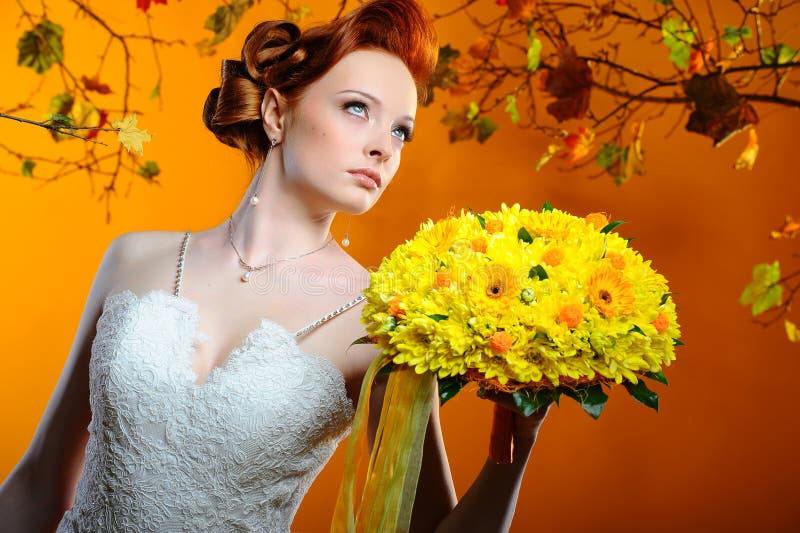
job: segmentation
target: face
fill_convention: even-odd
[[[357,214],[365,212],[373,206],[391,181],[399,166],[403,147],[413,132],[417,100],[416,86],[410,73],[401,59],[386,52],[375,50],[357,50],[346,55],[322,77],[308,87],[293,107],[281,109],[280,98],[273,98],[270,105],[270,91],[265,99],[265,129],[270,137],[278,137],[280,143],[274,153],[282,164],[286,184],[295,189],[315,211],[339,211]]]

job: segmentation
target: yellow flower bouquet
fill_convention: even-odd
[[[462,210],[461,216],[423,223],[414,238],[398,246],[372,275],[362,315],[369,336],[355,341],[376,343],[382,351],[367,373],[353,429],[357,433],[364,421],[369,388],[378,374],[389,372],[390,377],[367,478],[361,511],[364,531],[375,525],[363,508],[373,504],[387,512],[382,502],[405,498],[395,504],[400,522],[407,521],[419,466],[421,439],[431,408],[425,401],[438,380],[440,400],[447,401],[467,383],[508,394],[525,416],[553,400],[557,405],[562,394],[577,401],[588,414],[597,419],[608,398],[602,388],[621,383],[635,400],[657,410],[659,397],[644,384],[643,376],[667,384],[662,368],[674,360],[680,332],[674,303],[666,281],[614,229],[623,222],[610,222],[604,214],[596,213],[580,218],[545,205],[539,212],[502,204],[499,212],[476,213]],[[495,461],[510,461],[510,412],[497,404],[490,452]],[[339,503],[352,509],[352,468],[348,468]],[[353,531],[359,517],[350,517],[347,529]],[[348,467],[355,448],[348,449]]]

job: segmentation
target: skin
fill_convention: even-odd
[[[395,176],[408,134],[412,132],[417,98],[413,77],[399,58],[379,50],[360,50],[350,53],[306,89],[292,108],[276,90],[267,90],[262,103],[263,127],[269,138],[279,141],[266,163],[257,172],[233,215],[236,247],[247,262],[254,266],[277,258],[292,257],[318,248],[330,234],[330,226],[337,212],[359,214],[371,209]],[[182,232],[134,232],[121,235],[107,249],[91,287],[66,364],[27,452],[0,488],[0,513],[7,531],[51,531],[72,504],[76,482],[81,472],[90,419],[88,366],[97,323],[107,296],[128,288],[140,296],[157,289],[172,292]],[[354,298],[369,284],[369,273],[334,241],[309,256],[276,264],[269,276],[257,276],[249,284],[239,281],[242,270],[229,241],[227,219],[217,226],[192,234],[186,256],[180,296],[197,304],[200,317],[199,329],[210,337],[197,345],[193,365],[199,385],[213,368],[224,365],[231,351],[266,317],[294,332]],[[423,463],[412,520],[412,531],[506,531],[510,525],[523,473],[549,404],[529,418],[515,414],[515,453],[513,465],[497,465],[488,460],[465,496],[457,500],[442,438],[438,409],[433,410],[426,435]],[[348,345],[367,333],[359,320],[362,302],[297,340],[302,351],[330,359],[343,373],[349,396],[357,403],[363,375],[378,351],[372,345]],[[377,190],[358,183],[347,170],[368,167],[379,172],[383,183]],[[376,383],[370,413],[379,413],[386,382]],[[258,206],[248,204],[261,174]],[[377,417],[369,418],[369,435],[375,432]]]

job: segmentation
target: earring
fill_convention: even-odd
[[[348,227],[344,237],[341,242],[344,247],[348,247],[350,245],[349,234],[350,228],[350,224],[352,220],[352,215],[348,215]]]
[[[249,203],[254,206],[258,204],[259,200],[258,196],[258,192],[262,175],[266,168],[267,163],[272,150],[277,143],[277,139],[271,139],[269,148],[264,161],[261,172],[259,174],[254,194]]]

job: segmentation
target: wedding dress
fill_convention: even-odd
[[[198,330],[199,317],[197,304],[181,296],[179,282],[172,293],[157,288],[139,296],[127,289],[107,296],[91,348],[89,399],[92,411],[83,474],[78,482],[73,507],[65,513],[56,532],[153,531],[261,531],[288,532],[293,518],[312,481],[332,455],[339,441],[348,434],[354,411],[340,370],[327,358],[302,352],[295,339],[364,299],[363,294],[294,334],[267,318],[232,351],[224,364],[212,370],[204,384],[196,384],[198,377],[191,365],[195,342],[208,337]],[[186,231],[177,270],[182,273],[186,247],[191,231]]]

